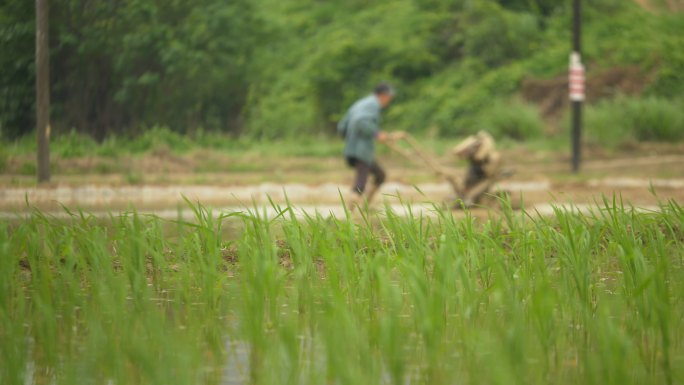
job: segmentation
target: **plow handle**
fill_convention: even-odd
[[[448,170],[441,165],[437,160],[422,149],[414,137],[404,132],[403,134],[399,139],[389,140],[385,142],[388,147],[411,161],[415,162],[415,158],[417,157],[434,172],[440,177],[444,178],[452,187],[454,191],[457,195],[461,195],[462,189],[461,185],[456,177]],[[404,140],[413,151],[413,153],[400,146],[395,143],[399,140]]]

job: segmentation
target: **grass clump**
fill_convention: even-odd
[[[479,121],[479,127],[489,132],[496,138],[507,138],[519,141],[527,140],[542,137],[544,129],[544,123],[536,107],[530,104],[515,99],[507,102],[497,101],[482,115]]]
[[[9,155],[5,144],[0,141],[0,172],[5,172],[8,166],[9,160]]]
[[[0,383],[216,384],[227,381],[258,384],[461,383],[580,384],[677,383],[684,379],[683,293],[684,289],[684,210],[674,202],[663,204],[657,212],[640,213],[618,201],[607,200],[588,215],[560,208],[547,218],[509,211],[484,221],[437,210],[430,216],[410,213],[403,217],[388,209],[377,216],[364,214],[360,225],[349,219],[297,214],[293,207],[273,205],[274,216],[255,208],[245,212],[215,213],[200,205],[191,205],[194,219],[167,221],[134,213],[114,214],[105,222],[82,212],[69,212],[66,220],[34,212],[27,218],[0,225]]]
[[[160,127],[156,126],[149,129],[143,130],[142,134],[138,136],[134,139],[130,139],[126,145],[127,150],[133,153],[141,153],[158,150],[164,151],[169,150],[177,153],[188,152],[193,146],[192,141],[184,135],[173,131],[166,127]]]
[[[654,97],[639,99],[622,97],[613,100],[601,102],[587,109],[586,124],[588,137],[594,141],[605,146],[614,146],[630,141],[677,141],[684,138],[684,100],[671,100]]]
[[[86,135],[80,134],[73,130],[72,130],[67,133],[56,135],[51,144],[50,147],[53,153],[59,157],[67,159],[72,158],[88,156],[93,154],[93,149],[98,146],[97,142],[91,137]]]

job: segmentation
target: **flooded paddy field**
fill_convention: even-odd
[[[345,185],[328,183],[319,185],[262,183],[257,185],[218,186],[214,185],[145,185],[141,186],[95,185],[59,185],[48,187],[5,187],[0,190],[0,210],[4,218],[37,208],[44,212],[62,215],[64,208],[75,209],[79,208],[102,215],[109,213],[134,209],[139,212],[153,213],[166,218],[175,217],[187,209],[186,201],[198,202],[221,211],[233,211],[288,203],[307,212],[318,211],[322,213],[331,212],[340,215],[344,212],[341,199],[349,188]],[[684,200],[684,179],[652,179],[632,177],[590,179],[582,182],[565,182],[541,178],[526,180],[514,180],[501,182],[494,189],[508,192],[511,200],[518,206],[533,211],[538,208],[545,210],[551,205],[590,205],[602,200],[603,196],[610,197],[617,195],[623,200],[637,206],[650,207],[668,199]],[[396,209],[409,203],[423,211],[451,203],[453,194],[447,183],[430,183],[406,184],[394,182],[383,185],[376,207],[381,207],[388,204]]]
[[[413,205],[392,202],[393,195],[385,191],[387,204],[349,217],[339,205],[322,199],[315,203],[282,203],[295,189],[286,187],[281,196],[263,186],[250,191],[251,205],[193,203],[193,198],[171,209],[158,206],[133,212],[123,209],[105,217],[106,211],[72,211],[10,210],[0,227],[0,382],[11,384],[361,384],[545,383],[572,384],[677,383],[684,380],[684,247],[684,210],[665,193],[676,195],[676,187],[659,186],[642,205],[633,205],[616,195],[584,203],[550,205],[551,199],[517,210],[506,209],[452,212],[432,203],[429,198],[447,193],[441,185],[414,187]],[[254,191],[276,198],[268,203],[255,196]],[[537,194],[531,183],[520,185]]]
[[[183,176],[146,177],[144,183],[130,184],[95,178],[73,182],[66,177],[44,188],[24,183],[4,183],[0,191],[0,384],[470,384],[572,384],[679,383],[684,381],[684,227],[682,157],[672,157],[586,163],[587,175],[580,178],[548,171],[550,166],[531,165],[496,187],[509,193],[510,200],[466,211],[447,209],[452,193],[448,185],[423,176],[424,170],[393,171],[396,177],[382,187],[381,198],[367,211],[346,213],[340,199],[348,185],[325,181],[344,179],[331,159],[328,170],[291,172],[285,181],[269,172],[205,176],[191,183]]]

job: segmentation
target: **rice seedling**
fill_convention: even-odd
[[[570,384],[681,383],[684,379],[684,211],[676,202],[664,202],[656,212],[639,212],[616,198],[603,200],[587,215],[571,208],[557,208],[552,216],[512,212],[504,201],[502,211],[483,220],[469,215],[457,217],[437,207],[428,215],[410,211],[404,217],[388,208],[376,214],[364,213],[361,221],[315,214],[297,215],[291,206],[271,203],[278,215],[271,219],[257,208],[223,214],[189,201],[195,217],[170,221],[129,211],[102,220],[80,211],[68,211],[68,219],[52,217],[35,210],[29,217],[0,222],[0,384],[274,384],[531,384]]]

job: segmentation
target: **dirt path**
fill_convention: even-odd
[[[264,183],[259,185],[237,186],[189,185],[185,186],[104,186],[100,185],[72,186],[61,186],[42,188],[5,188],[0,191],[0,210],[8,214],[27,211],[32,206],[51,212],[60,212],[63,206],[101,212],[123,210],[133,207],[140,211],[166,212],[170,215],[187,206],[184,197],[193,202],[200,202],[204,205],[219,208],[247,208],[255,206],[263,207],[270,206],[270,201],[281,205],[290,202],[293,206],[313,209],[320,207],[327,210],[340,206],[340,193],[347,190],[346,185],[330,184],[313,185]],[[660,201],[672,200],[684,202],[684,179],[650,179],[630,177],[612,177],[584,181],[564,182],[545,179],[527,180],[511,180],[500,183],[498,188],[510,192],[512,200],[517,203],[521,200],[526,208],[556,203],[591,204],[602,200],[602,195],[611,198],[615,195],[625,202],[639,206],[655,206]],[[449,185],[445,183],[425,183],[414,185],[395,183],[386,183],[381,191],[383,203],[400,206],[405,202],[432,207],[434,203],[444,202],[452,195]]]

